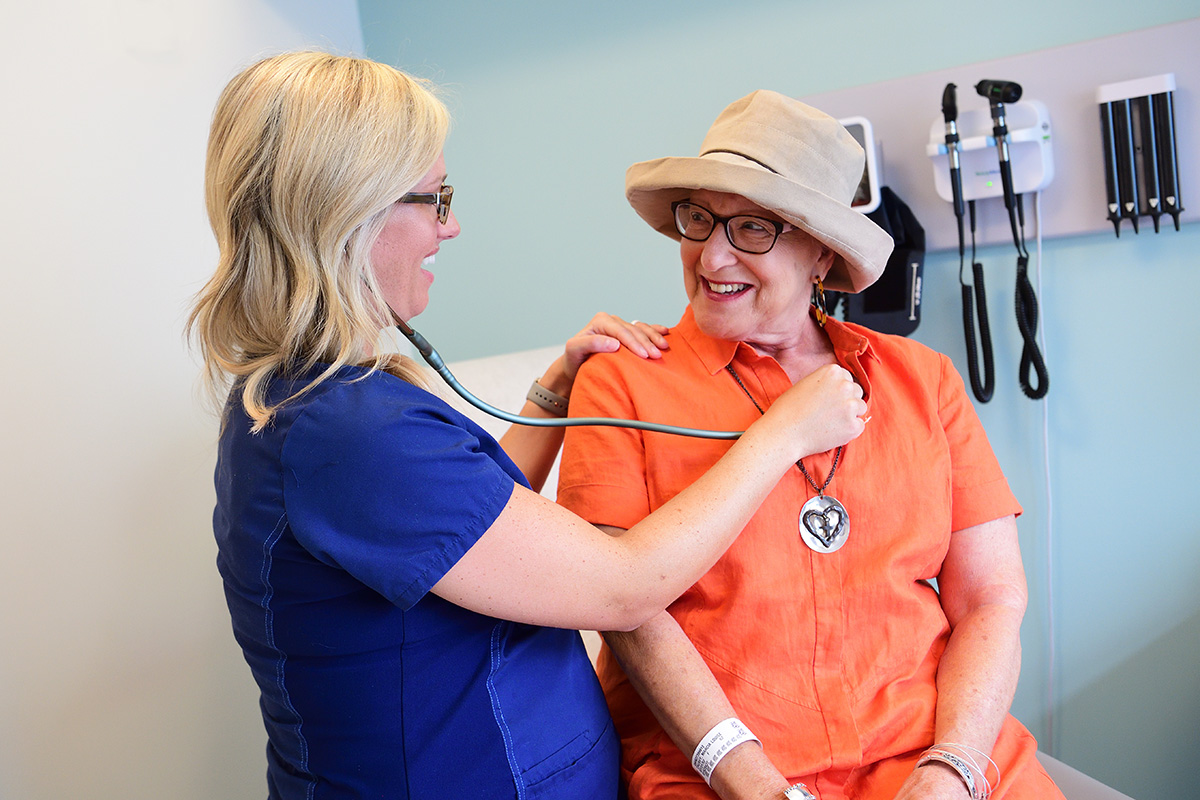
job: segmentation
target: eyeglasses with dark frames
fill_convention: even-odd
[[[779,237],[785,230],[785,223],[751,215],[737,215],[730,217],[720,217],[704,207],[690,201],[676,201],[671,205],[677,231],[686,239],[702,242],[708,239],[718,224],[723,226],[728,240],[735,249],[752,254],[765,254],[771,250]]]
[[[452,186],[443,184],[437,193],[407,193],[400,197],[398,202],[405,203],[427,204],[436,205],[437,216],[440,224],[445,224],[448,218],[452,198],[454,190]]]

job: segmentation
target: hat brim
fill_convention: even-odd
[[[693,190],[703,189],[740,195],[777,214],[786,221],[807,232],[835,253],[834,263],[824,281],[826,289],[856,293],[868,287],[881,275],[893,248],[892,238],[871,220],[842,202],[762,168],[728,161],[718,156],[672,157],[636,163],[626,171],[626,197],[637,213],[654,229],[676,240],[682,239],[674,224],[671,203],[688,198]]]

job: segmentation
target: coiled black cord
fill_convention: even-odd
[[[1038,312],[1038,303],[1034,289],[1028,278],[1028,255],[1024,254],[1018,257],[1015,298],[1015,310],[1018,327],[1024,343],[1019,368],[1019,379],[1022,390],[1026,396],[1032,399],[1041,399],[1047,394],[1049,385],[1048,371],[1036,339]],[[1031,383],[1031,369],[1038,380],[1036,386]]]
[[[1041,399],[1047,394],[1049,386],[1048,370],[1037,342],[1038,303],[1035,291],[1028,277],[1029,256],[1024,239],[1024,220],[1022,195],[1016,195],[1015,211],[1009,207],[1010,224],[1018,254],[1015,294],[1015,312],[1018,328],[1023,341],[1023,346],[1019,369],[1019,383],[1024,394],[1031,399]],[[1036,386],[1031,382],[1034,374],[1038,380]]]
[[[964,253],[961,224],[959,228],[960,271],[959,275],[962,294],[963,320],[970,383],[975,397],[982,403],[989,402],[993,395],[994,387],[994,363],[986,296],[983,265],[976,260],[975,223],[975,204],[973,200],[968,203],[970,220],[973,282],[973,289],[963,281]],[[979,366],[980,344],[983,364],[983,376],[981,381]],[[976,315],[978,319],[979,338],[976,340]]]

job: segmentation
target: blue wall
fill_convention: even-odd
[[[416,323],[448,359],[470,358],[561,342],[598,309],[673,324],[683,307],[676,245],[648,229],[623,202],[623,171],[635,161],[694,152],[713,117],[730,101],[760,87],[802,96],[1077,42],[1196,16],[1195,0],[1140,3],[1136,16],[1119,0],[1010,1],[998,15],[992,6],[958,5],[949,21],[943,3],[869,0],[843,5],[760,0],[735,4],[698,0],[686,5],[611,0],[603,4],[459,2],[452,15],[436,5],[359,0],[367,53],[443,85],[456,122],[446,153],[462,235],[439,254],[431,307]],[[1157,235],[1098,235],[1045,242],[1041,300],[1053,389],[1045,403],[1030,402],[1017,389],[1018,339],[1012,317],[1012,248],[985,250],[999,381],[995,400],[979,409],[993,444],[1026,511],[1020,523],[1032,600],[1023,632],[1025,662],[1014,710],[1055,756],[1141,800],[1190,796],[1200,741],[1200,517],[1189,502],[1200,436],[1190,399],[1197,394],[1198,321],[1200,225]],[[936,252],[927,261],[922,324],[916,338],[950,355],[965,374],[956,257]],[[913,98],[923,116],[935,114],[939,98]],[[1197,87],[1180,87],[1180,102],[1195,102]]]

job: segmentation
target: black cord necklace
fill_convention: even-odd
[[[843,505],[835,498],[824,493],[835,475],[845,445],[838,445],[832,466],[822,485],[818,486],[799,459],[796,464],[805,479],[817,494],[802,506],[799,517],[799,533],[802,540],[810,549],[820,553],[831,553],[841,548],[848,539],[850,528],[848,513]],[[740,388],[761,414],[766,413],[750,393],[730,363],[726,368]]]

